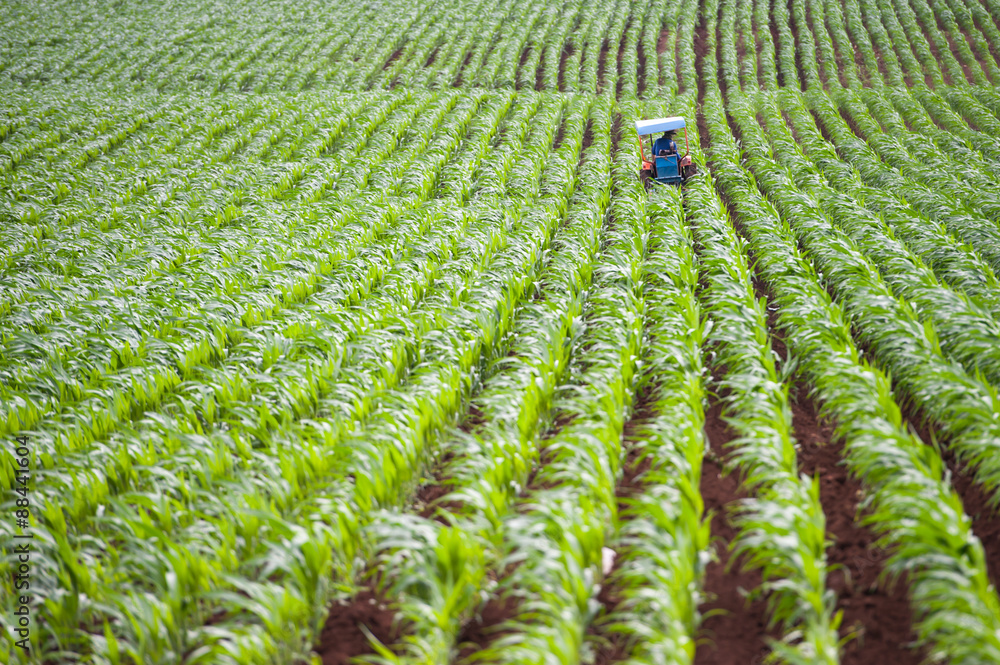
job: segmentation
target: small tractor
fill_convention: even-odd
[[[642,163],[640,178],[646,187],[653,181],[663,184],[682,184],[697,173],[697,169],[690,156],[686,125],[683,116],[662,118],[636,121],[636,130],[639,137],[639,150]],[[664,136],[652,142],[650,159],[645,158],[642,137],[652,135],[664,131]],[[682,157],[671,137],[679,129],[684,129],[685,145],[685,152]]]

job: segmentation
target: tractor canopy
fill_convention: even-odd
[[[684,117],[668,117],[664,118],[641,120],[637,120],[635,124],[637,133],[641,136],[668,131],[673,131],[685,128],[686,124]]]

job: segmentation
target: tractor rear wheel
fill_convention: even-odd
[[[649,169],[641,169],[640,172],[640,180],[644,187],[647,191],[650,187],[650,182],[652,178],[652,171]]]

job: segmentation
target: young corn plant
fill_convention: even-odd
[[[845,313],[829,296],[794,242],[792,232],[779,212],[762,198],[740,162],[740,153],[727,125],[719,97],[706,97],[705,115],[711,134],[714,173],[738,212],[758,261],[758,272],[776,296],[780,323],[805,379],[814,387],[823,415],[836,422],[835,436],[843,437],[849,469],[862,481],[867,493],[862,503],[866,521],[880,537],[879,545],[893,549],[886,568],[891,579],[907,576],[919,643],[927,648],[931,657],[956,663],[974,663],[1000,660],[1000,603],[986,573],[985,555],[959,499],[943,477],[944,464],[934,447],[925,445],[905,426],[899,406],[893,401],[890,381],[884,373],[864,362],[852,338]]]
[[[768,336],[766,299],[755,299],[744,242],[736,235],[716,196],[704,181],[689,189],[688,195],[706,288],[702,291],[713,327],[709,339],[716,363],[727,370],[718,385],[725,393],[723,415],[739,436],[730,444],[731,463],[739,472],[748,498],[737,507],[734,520],[739,531],[731,547],[735,556],[742,559],[745,568],[760,569],[764,584],[752,592],[764,595],[772,624],[779,625],[784,638],[772,642],[771,662],[839,664],[839,612],[835,612],[836,595],[827,586],[826,537],[825,518],[819,500],[819,480],[799,475],[788,394],[791,362],[780,372]]]
[[[649,416],[632,433],[634,463],[646,468],[637,478],[639,491],[626,499],[620,528],[608,544],[616,554],[615,570],[603,583],[611,585],[621,602],[596,620],[595,627],[602,636],[613,636],[623,645],[628,663],[691,663],[694,659],[704,572],[709,559],[710,522],[703,518],[704,506],[699,491],[702,460],[705,452],[704,425],[705,372],[701,355],[710,328],[695,298],[698,275],[692,243],[677,190],[653,191],[647,208],[651,233],[643,288],[649,332],[648,360],[642,368]]]

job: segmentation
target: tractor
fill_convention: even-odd
[[[683,117],[662,118],[636,121],[636,129],[639,139],[639,150],[642,163],[640,178],[646,187],[653,181],[663,184],[681,185],[697,173],[697,169],[690,156],[686,124]],[[651,135],[664,132],[665,136],[652,142],[650,160],[645,157],[642,137]],[[685,152],[682,157],[671,137],[679,129],[684,129],[685,145]]]

